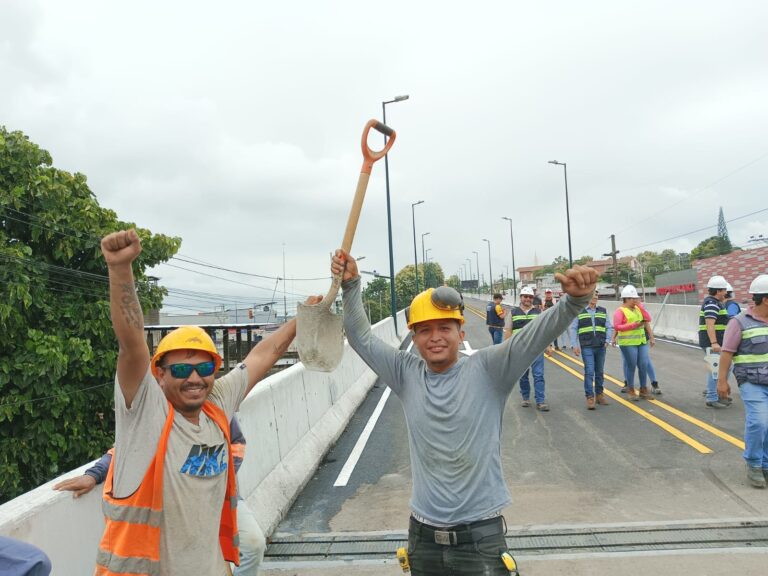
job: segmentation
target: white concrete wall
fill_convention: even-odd
[[[656,303],[649,303],[644,305],[651,315],[654,334],[658,336],[683,342],[698,344],[698,326],[700,305],[675,305]],[[600,300],[600,305],[604,306],[612,315],[621,304],[621,302]]]
[[[258,384],[241,405],[238,417],[248,443],[246,457],[238,475],[241,495],[247,499],[267,535],[272,531],[318,466],[322,458],[346,427],[353,414],[377,378],[346,344],[344,357],[339,367],[332,373],[307,372],[301,363],[278,373]],[[0,506],[0,534],[34,544],[44,550],[52,560],[54,576],[78,576],[92,573],[98,544],[103,526],[103,518],[100,507],[102,493],[98,489],[74,501],[70,493],[54,492],[51,486],[64,479],[81,475],[90,463]],[[372,327],[376,335],[396,347],[407,334],[404,312],[398,314],[399,339],[390,317]]]

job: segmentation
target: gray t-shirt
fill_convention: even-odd
[[[516,382],[533,361],[586,305],[592,295],[576,299],[567,296],[502,344],[481,349],[468,358],[461,354],[456,364],[443,373],[432,372],[421,357],[409,352],[396,349],[372,335],[362,304],[359,278],[343,284],[344,325],[349,344],[401,400],[407,422],[413,483],[411,507],[414,513],[433,525],[446,526],[475,521],[495,513],[512,501],[504,480],[500,458],[502,419],[505,403]]]
[[[221,512],[226,490],[228,455],[225,437],[216,423],[201,412],[198,426],[192,423],[175,411],[164,463],[163,492],[163,514],[161,528],[161,543],[162,575],[199,574],[222,576],[227,574],[218,536]],[[148,369],[129,410],[116,378],[115,386],[116,430],[113,489],[115,497],[127,497],[138,488],[156,452],[157,446],[168,412],[168,403],[162,390]],[[216,382],[208,399],[226,412],[227,422],[231,419],[244,396],[248,382],[246,366],[241,364]]]

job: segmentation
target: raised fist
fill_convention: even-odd
[[[138,235],[134,229],[111,233],[102,239],[101,244],[102,253],[108,266],[129,265],[135,260],[142,251],[141,242]]]

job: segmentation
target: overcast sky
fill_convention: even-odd
[[[328,255],[341,241],[362,160],[358,141],[366,119],[381,116],[381,102],[406,93],[411,99],[387,106],[387,122],[399,133],[389,158],[395,270],[414,262],[411,203],[425,201],[415,208],[419,258],[422,232],[431,256],[451,275],[478,251],[481,272],[487,277],[489,239],[494,275],[511,268],[510,227],[502,216],[513,218],[517,267],[547,262],[568,252],[563,169],[546,161],[567,162],[573,258],[609,252],[612,232],[623,255],[667,248],[686,252],[714,232],[720,205],[728,220],[766,209],[728,224],[732,242],[747,247],[750,235],[768,234],[768,105],[768,3],[761,1],[402,2],[262,2],[1,0],[0,5],[0,125],[23,132],[52,154],[56,168],[85,173],[100,204],[152,231],[182,237],[181,255],[238,271],[283,277],[283,244],[287,278],[313,278],[328,275]],[[383,161],[374,167],[352,254],[366,257],[359,267],[388,274],[388,251]],[[236,284],[162,265],[154,271],[169,288],[240,296],[255,303],[271,299],[276,282],[201,268],[203,272],[250,285]],[[287,281],[288,300],[328,289],[328,281]]]

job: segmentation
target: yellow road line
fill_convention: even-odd
[[[484,313],[479,310],[469,306],[465,304],[465,310],[469,311],[476,315],[484,320],[486,319],[486,317],[485,313]]]
[[[650,400],[656,405],[681,418],[695,425],[725,441],[743,450],[745,449],[745,444],[742,440],[727,433],[680,410],[664,402],[657,399]],[[582,362],[560,351],[556,351],[559,355],[582,367],[585,365]],[[603,378],[621,387],[625,386],[622,382],[607,374],[606,373]]]
[[[708,454],[713,452],[712,450],[680,430],[646,411],[634,404],[607,390],[603,392],[619,403],[652,422],[672,435],[693,448],[703,454]],[[545,356],[546,359],[583,381],[583,375],[572,368],[564,364],[551,356]]]

